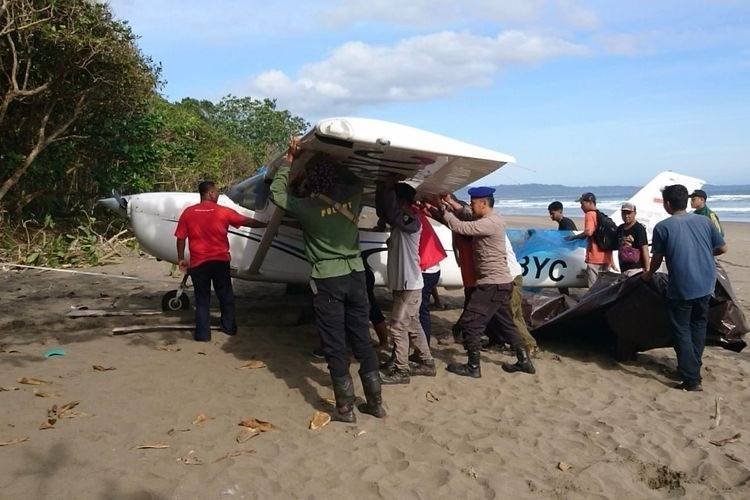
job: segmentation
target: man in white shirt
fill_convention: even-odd
[[[414,188],[404,183],[394,185],[392,181],[388,183],[379,183],[376,192],[376,210],[391,226],[392,230],[388,243],[387,284],[393,295],[393,305],[390,327],[390,336],[394,345],[392,364],[387,362],[381,375],[381,384],[409,384],[411,375],[436,376],[436,369],[424,331],[419,320],[419,313],[424,283],[420,266],[419,245],[422,228],[420,219],[412,208],[416,192]],[[414,368],[409,365],[409,350],[410,342],[414,349],[416,360]]]

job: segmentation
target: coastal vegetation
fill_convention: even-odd
[[[171,103],[161,96],[161,66],[139,50],[136,36],[126,22],[114,18],[107,4],[85,0],[0,0],[0,259],[55,266],[99,263],[117,256],[117,242],[126,237],[125,223],[101,212],[91,215],[95,200],[116,190],[122,193],[163,190],[194,190],[198,179],[211,178],[223,186],[251,174],[275,151],[308,126],[304,119],[277,108],[275,100],[227,96],[217,102],[187,98]]]

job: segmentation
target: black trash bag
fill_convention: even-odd
[[[649,283],[645,283],[638,275],[630,277],[621,276],[615,277],[607,275],[594,286],[579,302],[560,314],[550,318],[551,302],[540,302],[530,315],[533,335],[540,338],[560,338],[583,333],[596,336],[607,345],[617,360],[633,359],[637,353],[656,348],[673,346],[666,313],[666,291],[669,275],[657,272]],[[749,330],[745,317],[737,302],[724,268],[717,264],[718,272],[714,295],[710,301],[707,331],[707,345],[718,345],[738,353],[747,345],[742,336]],[[543,320],[535,325],[534,320]]]

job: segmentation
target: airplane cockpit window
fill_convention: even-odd
[[[265,181],[265,175],[268,169],[264,166],[257,171],[254,175],[228,188],[226,194],[230,199],[239,205],[247,209],[255,211],[263,211],[267,206],[269,201],[270,191],[270,187]]]

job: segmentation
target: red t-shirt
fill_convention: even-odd
[[[187,239],[190,253],[190,267],[194,268],[208,261],[230,261],[228,234],[228,226],[240,227],[245,221],[246,217],[231,209],[206,200],[198,204],[187,207],[180,216],[175,233],[177,239]]]
[[[460,268],[463,284],[465,288],[476,287],[476,274],[473,251],[473,241],[471,237],[461,235],[454,233],[453,238],[454,251],[458,251],[458,263]]]

